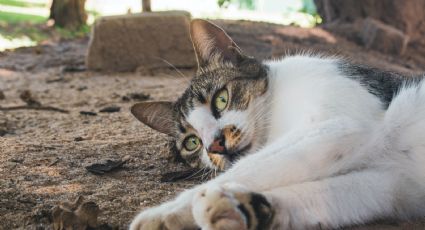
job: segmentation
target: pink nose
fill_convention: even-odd
[[[217,153],[220,154],[225,152],[225,143],[224,138],[220,137],[222,138],[215,139],[213,143],[209,146],[208,151],[213,153]]]

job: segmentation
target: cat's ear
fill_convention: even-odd
[[[173,103],[171,102],[159,101],[161,102],[144,102],[135,104],[131,108],[131,113],[140,121],[153,129],[165,134],[171,135],[175,129],[175,125],[173,113]]]
[[[196,19],[191,21],[190,31],[191,37],[196,54],[198,62],[199,67],[202,67],[208,65],[208,62],[217,57],[224,61],[230,62],[236,65],[242,57],[242,53],[240,49],[233,40],[229,37],[225,31],[216,25],[208,21],[200,19]]]

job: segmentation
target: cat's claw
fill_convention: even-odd
[[[232,184],[228,184],[223,186],[210,186],[196,195],[192,204],[192,210],[195,221],[204,230],[240,230],[263,229],[268,229],[271,223],[273,216],[273,211],[270,204],[263,195],[256,193],[250,192],[241,186]]]

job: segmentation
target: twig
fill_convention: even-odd
[[[61,159],[62,158],[55,158],[57,159],[48,165],[50,167],[58,163]]]
[[[0,111],[4,111],[21,110],[27,109],[32,110],[40,110],[51,111],[63,113],[69,113],[69,111],[62,109],[54,107],[48,106],[32,106],[24,105],[22,106],[2,107],[0,105]]]

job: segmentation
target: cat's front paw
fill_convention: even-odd
[[[168,203],[154,208],[152,208],[142,212],[136,216],[130,225],[130,230],[195,230],[199,229],[195,223],[192,216],[191,212],[190,207],[179,207],[177,208],[173,205]]]
[[[247,190],[241,186],[233,184],[229,184],[222,186],[210,186],[196,195],[192,203],[192,210],[195,221],[204,230],[242,230],[263,229],[267,229],[270,227],[274,214],[274,212],[270,204],[264,196]]]

